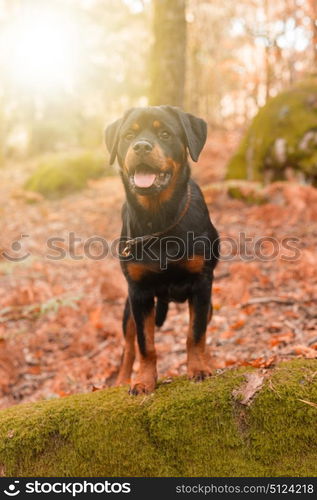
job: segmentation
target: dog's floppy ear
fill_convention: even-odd
[[[119,139],[119,135],[121,127],[124,122],[128,116],[133,110],[135,108],[131,108],[125,113],[123,117],[117,120],[108,126],[105,131],[105,140],[107,148],[110,154],[109,162],[111,166],[116,158]]]
[[[167,107],[175,114],[176,114],[182,126],[185,136],[187,144],[188,149],[191,157],[193,161],[197,162],[200,154],[205,144],[207,137],[207,126],[206,122],[202,119],[195,116],[189,113],[186,113],[179,108],[170,106]]]
[[[120,118],[108,126],[105,131],[105,140],[107,148],[110,154],[110,157],[109,162],[111,166],[114,162],[117,154],[117,150],[119,139],[119,133],[121,126],[123,122],[123,118]]]

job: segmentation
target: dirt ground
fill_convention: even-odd
[[[0,408],[21,402],[62,397],[74,393],[90,391],[113,384],[119,366],[122,350],[121,317],[126,294],[126,287],[117,258],[109,256],[97,259],[103,249],[95,237],[100,236],[110,242],[120,235],[120,209],[123,199],[123,190],[118,176],[92,181],[87,189],[60,200],[48,201],[34,195],[27,195],[21,188],[25,174],[22,164],[19,169],[8,166],[2,170],[0,215],[2,220],[0,274]],[[251,205],[232,199],[224,191],[214,192],[209,183],[223,179],[226,162],[237,144],[237,134],[213,133],[199,164],[193,167],[193,174],[204,190],[212,218],[223,240],[223,258],[217,267],[214,288],[214,317],[208,328],[208,344],[211,367],[219,370],[241,365],[251,365],[264,368],[273,367],[279,360],[297,357],[317,358],[317,253],[317,190],[311,187],[288,183],[275,183],[266,188],[267,203]],[[188,318],[186,305],[172,305],[166,322],[156,334],[159,377],[170,377],[187,372],[185,347]],[[251,238],[247,245],[248,257],[239,252],[243,238]],[[64,252],[63,258],[56,259],[57,253],[47,246],[53,244]],[[262,238],[261,247],[255,245],[258,238]],[[73,243],[71,233],[77,238]],[[19,261],[27,252],[28,257]]]

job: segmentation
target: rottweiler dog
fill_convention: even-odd
[[[206,141],[207,127],[203,120],[172,106],[133,107],[122,117],[106,128],[106,144],[110,154],[110,165],[117,159],[127,199],[122,210],[123,224],[119,249],[121,266],[128,284],[128,294],[123,317],[123,327],[125,346],[117,384],[129,383],[135,358],[135,337],[139,348],[140,366],[136,379],[130,388],[130,394],[150,393],[155,389],[157,380],[156,356],[154,336],[155,325],[161,326],[166,318],[169,301],[182,302],[188,301],[190,317],[187,341],[187,365],[188,377],[202,381],[210,372],[205,353],[206,329],[212,314],[211,295],[213,274],[219,255],[219,241],[217,232],[211,221],[201,190],[191,178],[188,154],[196,162]]]

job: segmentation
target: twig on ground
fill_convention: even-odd
[[[298,400],[306,404],[315,408],[317,408],[317,403],[311,402],[306,400],[300,399]]]
[[[294,305],[297,301],[294,299],[289,298],[285,299],[280,297],[274,296],[267,297],[263,296],[264,297],[256,297],[252,298],[246,302],[242,303],[240,307],[246,307],[250,305],[261,304],[263,304],[273,302],[281,304],[290,305]]]
[[[304,300],[302,300],[294,298],[284,298],[276,296],[264,296],[260,297],[255,297],[241,304],[240,308],[246,307],[250,305],[263,304],[273,302],[286,305],[303,304],[312,302],[316,302],[317,300],[316,298],[312,298]]]
[[[217,274],[214,276],[214,280],[220,280],[222,279],[230,276],[230,273],[228,272],[222,272],[224,273]]]
[[[109,339],[106,339],[106,340],[100,343],[96,348],[86,355],[87,358],[90,359],[94,358],[96,356],[102,352],[109,342]]]

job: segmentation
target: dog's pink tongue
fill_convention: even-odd
[[[154,173],[148,173],[136,172],[134,175],[134,182],[136,186],[142,188],[146,188],[151,187],[155,180],[156,176]]]

